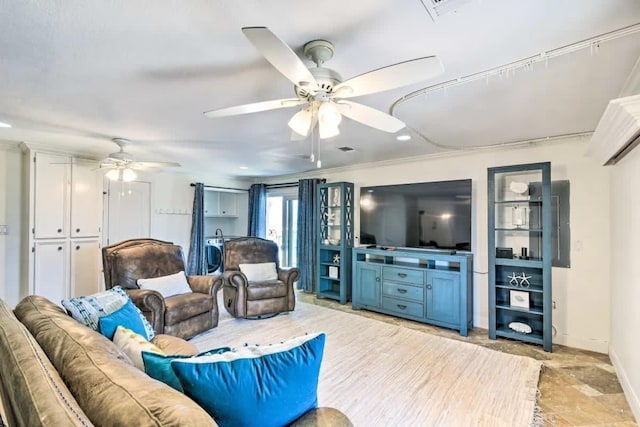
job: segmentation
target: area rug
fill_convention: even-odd
[[[246,343],[264,345],[309,332],[324,331],[327,336],[318,392],[319,405],[338,408],[348,416],[356,426],[532,426],[541,363],[531,358],[512,355],[351,314],[309,304],[298,302],[294,312],[262,320],[247,320],[224,317],[217,328],[195,337],[192,342],[201,350],[224,346],[241,346]]]

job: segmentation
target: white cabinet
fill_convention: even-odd
[[[33,156],[34,164],[34,194],[33,198],[35,238],[60,238],[68,235],[68,196],[70,176],[70,158],[65,156],[37,153]]]
[[[204,196],[204,213],[205,217],[238,217],[238,209],[237,194],[232,192],[212,191],[205,191]]]
[[[29,196],[29,224],[27,236],[28,264],[25,288],[28,294],[41,295],[58,304],[65,298],[98,292],[101,287],[101,256],[100,241],[102,214],[102,194],[101,175],[96,169],[98,165],[95,161],[79,159],[69,155],[36,151],[27,146],[25,150],[25,164],[28,175],[25,188]]]
[[[100,276],[101,272],[100,241],[97,239],[72,239],[70,251],[70,294],[74,297],[92,294],[101,291],[101,283]]]
[[[102,214],[101,203],[102,198],[98,179],[99,175],[95,172],[96,165],[92,163],[82,163],[73,163],[71,173],[72,179],[71,184],[70,217],[71,237],[95,237],[100,235]]]
[[[61,300],[69,296],[68,255],[69,242],[65,240],[39,240],[34,242],[33,251],[33,294],[40,295],[59,305]]]

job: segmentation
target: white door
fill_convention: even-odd
[[[97,164],[80,160],[79,162],[72,165],[71,208],[71,237],[95,237],[100,235],[100,230],[102,219],[101,214],[102,210],[101,205],[102,199],[101,195],[102,191],[98,183]]]
[[[124,183],[110,180],[108,194],[107,229],[107,244],[113,244],[128,239],[137,238],[150,237],[150,183],[136,181]]]
[[[68,252],[68,241],[36,241],[34,244],[34,288],[33,293],[44,297],[56,304],[60,305],[61,300],[69,297],[68,274],[68,267],[69,263]]]
[[[73,297],[90,295],[98,292],[102,290],[101,271],[101,256],[99,239],[78,240],[71,240],[71,257],[70,271],[71,279],[71,296]]]
[[[61,238],[67,236],[68,186],[69,182],[70,158],[66,156],[37,153],[35,155],[34,192],[35,238]]]

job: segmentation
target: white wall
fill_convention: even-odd
[[[474,325],[488,329],[487,238],[487,167],[548,161],[552,163],[552,180],[570,180],[571,238],[571,269],[553,268],[553,299],[558,307],[553,312],[553,323],[557,330],[554,343],[606,353],[609,345],[610,297],[609,287],[610,255],[606,248],[610,247],[608,198],[609,192],[609,172],[584,156],[588,142],[588,138],[570,138],[568,139],[517,147],[418,158],[372,164],[365,167],[315,171],[304,176],[325,177],[329,182],[346,181],[355,183],[357,200],[361,186],[464,179],[472,178],[472,250],[474,254]],[[356,236],[359,236],[359,209],[355,209]],[[290,177],[280,177],[270,182],[292,181]]]
[[[147,172],[138,174],[137,180],[151,183],[151,200],[150,237],[173,242],[183,247],[185,257],[187,257],[190,245],[190,233],[191,229],[194,187],[190,184],[197,181],[188,175],[165,172]],[[238,205],[239,219],[225,219],[227,227],[236,227],[246,232],[246,228],[248,212],[247,198],[245,195],[243,201]],[[251,185],[243,181],[217,178],[213,181],[205,181],[205,185],[212,185],[224,187],[247,188]],[[205,233],[209,230],[205,224]]]
[[[8,235],[0,235],[0,297],[7,302],[10,306],[14,306],[20,299],[20,269],[22,253],[21,248],[22,220],[21,185],[22,179],[22,154],[16,144],[8,144],[0,141],[0,225],[8,225]]]
[[[640,420],[640,341],[638,333],[640,326],[640,266],[638,255],[640,251],[640,200],[637,196],[640,183],[640,149],[637,148],[615,166],[605,168],[611,170],[611,235],[610,251],[612,260],[610,281],[611,287],[611,340],[609,352],[630,405],[636,418]]]

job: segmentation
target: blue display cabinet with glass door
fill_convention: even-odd
[[[316,294],[318,298],[327,298],[338,300],[342,305],[351,300],[351,252],[354,240],[353,213],[354,206],[353,201],[353,184],[345,182],[319,184],[317,188],[318,238],[318,267],[316,271]]]

